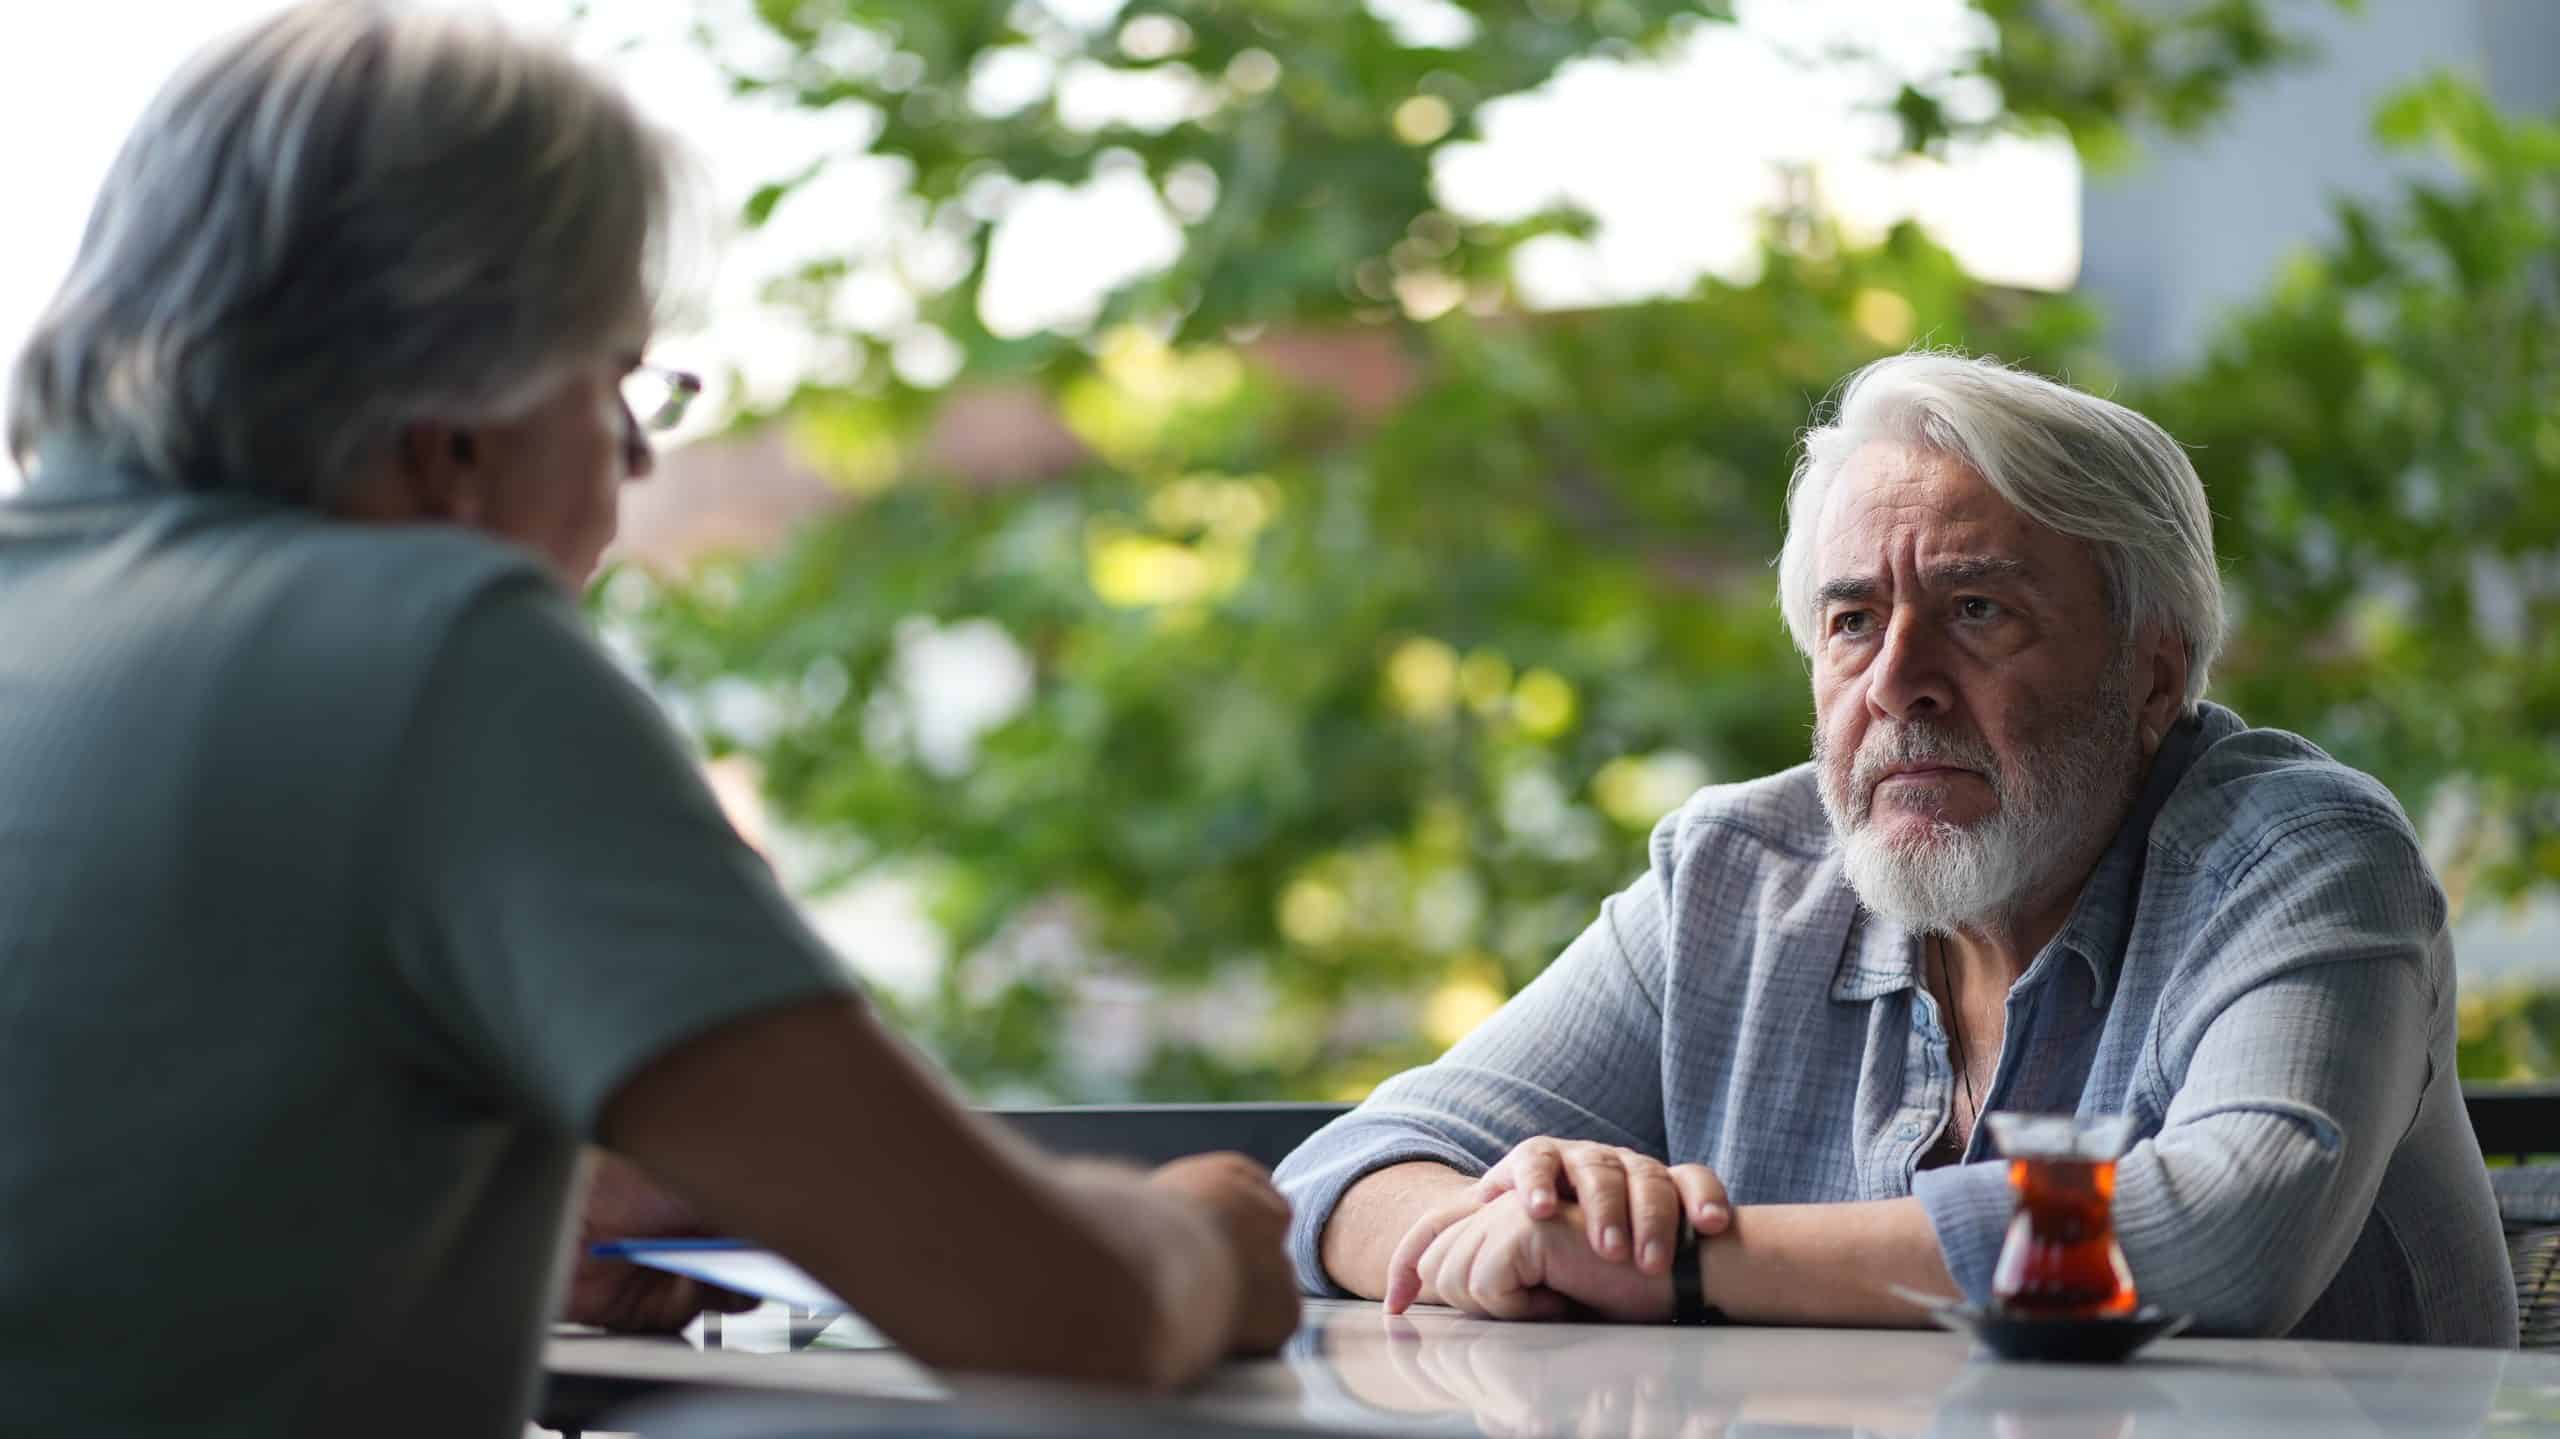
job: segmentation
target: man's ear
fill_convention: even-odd
[[[481,509],[478,442],[472,431],[440,423],[424,422],[403,429],[397,451],[395,471],[399,487],[416,515],[468,525],[478,521]]]
[[[2132,697],[2136,706],[2136,725],[2145,759],[2151,757],[2184,710],[2190,660],[2183,641],[2167,624],[2143,625],[2136,646]]]

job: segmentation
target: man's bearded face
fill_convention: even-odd
[[[1868,907],[1917,931],[1942,933],[2008,921],[2077,887],[2124,813],[2146,761],[2132,685],[2138,649],[2113,611],[2089,546],[2030,521],[1961,459],[1880,440],[1855,452],[1834,479],[1818,521],[1813,656],[1819,796],[1845,854],[1848,878]]]

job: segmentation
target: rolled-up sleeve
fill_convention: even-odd
[[[1913,1193],[1925,1209],[1946,1267],[1971,1302],[1988,1304],[1993,1273],[2014,1207],[2003,1162],[1993,1161],[1950,1166],[1919,1172],[1913,1179]]]
[[[1602,1141],[1659,1154],[1664,1150],[1659,989],[1665,928],[1661,885],[1651,872],[1605,904],[1596,921],[1532,983],[1436,1063],[1390,1078],[1359,1108],[1326,1127],[1284,1161],[1275,1177],[1294,1208],[1289,1248],[1302,1288],[1312,1294],[1341,1297],[1319,1258],[1321,1236],[1343,1194],[1370,1172],[1409,1161],[1433,1161],[1470,1175],[1482,1173],[1524,1138],[1541,1135]]]
[[[2296,826],[2233,883],[2181,962],[2213,958],[2201,972],[2234,976],[2206,983],[2156,1030],[2151,1051],[2164,1101],[2159,1130],[2118,1162],[2115,1228],[2145,1302],[2192,1315],[2208,1333],[2275,1335],[2291,1330],[2336,1275],[2362,1232],[2395,1147],[2414,1121],[2435,1067],[2429,1043],[2441,994],[2433,976],[2443,937],[2443,900],[2406,836],[2362,818],[2330,818]],[[1974,1164],[1921,1174],[1914,1180],[1952,1274],[1975,1301],[1985,1300],[2011,1206],[1999,1164]]]

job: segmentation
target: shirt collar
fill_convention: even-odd
[[[2051,944],[2078,955],[2090,969],[2092,1007],[2108,1003],[2129,937],[2137,907],[2152,825],[2196,758],[2206,717],[2201,711],[2173,723],[2160,744],[2135,803],[2083,887],[2071,914]]]
[[[2173,724],[2156,752],[2136,802],[2085,883],[2068,919],[2051,943],[2080,956],[2090,969],[2094,1005],[2106,1004],[2130,933],[2152,824],[2196,758],[2212,705]],[[1830,997],[1843,1002],[1866,1001],[1915,986],[1912,936],[1903,926],[1859,906],[1834,981]],[[1840,874],[1837,883],[1846,890],[1846,874]],[[1830,863],[1840,863],[1836,847]]]
[[[37,447],[35,461],[21,490],[7,501],[13,505],[33,507],[92,504],[154,498],[180,493],[182,488],[156,476],[139,463],[119,458],[106,446],[79,434],[57,431],[46,436]]]
[[[1870,1001],[1914,986],[1913,948],[1908,931],[1896,922],[1868,910],[1853,900],[1853,925],[1831,989],[1831,998],[1843,1002]],[[1838,877],[1840,888],[1848,890],[1845,874]]]

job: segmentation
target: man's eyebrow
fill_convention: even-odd
[[[1991,580],[2005,581],[2032,590],[2039,589],[2029,568],[2023,561],[2014,558],[1994,556],[1970,556],[1953,558],[1931,565],[1926,572],[1926,579],[1932,588],[1948,588]]]
[[[2002,581],[2039,594],[2043,592],[2030,567],[2023,561],[2007,556],[1959,556],[1931,565],[1925,573],[1925,583],[1932,589],[1953,588],[1990,581]],[[1843,576],[1823,582],[1814,593],[1818,608],[1837,603],[1861,603],[1873,600],[1881,591],[1881,582],[1873,576]]]
[[[1869,577],[1842,577],[1827,581],[1818,587],[1815,596],[1818,608],[1839,602],[1865,601],[1873,598],[1879,589],[1877,581]]]

